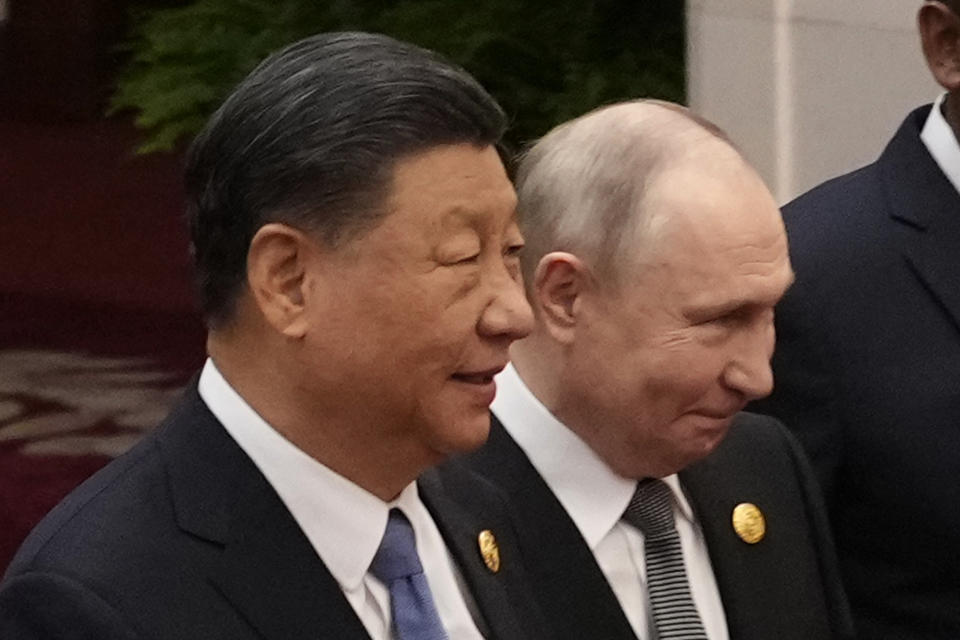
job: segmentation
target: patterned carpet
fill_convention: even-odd
[[[142,158],[131,155],[138,136],[127,121],[115,119],[101,122],[52,125],[0,122],[0,311],[0,574],[28,531],[65,494],[156,425],[203,360],[204,331],[193,305],[186,237],[181,218],[180,157],[169,154]]]
[[[0,307],[6,312],[0,322],[0,572],[31,527],[68,492],[111,459],[129,448],[148,430],[157,424],[203,361],[204,328],[194,315],[114,308],[101,304],[40,301],[26,296],[0,295]]]

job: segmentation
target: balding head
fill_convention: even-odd
[[[603,107],[553,129],[526,153],[519,164],[517,182],[519,204],[527,246],[523,260],[524,277],[528,287],[534,282],[534,273],[541,258],[550,251],[568,251],[587,261],[598,274],[615,280],[616,266],[624,253],[654,231],[651,217],[644,214],[644,201],[654,180],[665,171],[681,162],[700,158],[705,161],[743,164],[739,153],[724,132],[715,125],[679,105],[655,100],[641,100]]]
[[[792,280],[784,229],[777,205],[760,178],[716,127],[677,105],[646,101],[612,105],[557,128],[537,144],[521,162],[518,189],[528,251],[524,254],[528,293],[537,318],[533,334],[510,349],[515,368],[529,389],[552,414],[581,437],[616,473],[628,478],[663,477],[709,454],[721,441],[734,415],[748,402],[769,393],[773,382],[769,362],[773,347],[773,308]]]

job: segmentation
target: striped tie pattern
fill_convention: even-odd
[[[641,530],[644,535],[645,557],[649,600],[658,640],[707,640],[707,636],[690,592],[679,536],[675,526],[671,489],[661,480],[648,478],[639,482],[635,493],[623,517],[629,523]]]

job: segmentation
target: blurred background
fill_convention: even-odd
[[[196,312],[182,212],[181,167],[185,145],[232,86],[269,52],[318,31],[357,29],[382,32],[440,51],[472,72],[501,102],[512,120],[507,140],[518,150],[554,125],[606,102],[648,96],[686,103],[728,130],[783,202],[828,177],[872,161],[908,110],[938,95],[923,65],[913,22],[919,1],[859,0],[489,0],[471,3],[449,0],[0,0],[0,572],[31,526],[69,490],[152,428],[203,361],[204,330]]]

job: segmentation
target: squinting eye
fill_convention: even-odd
[[[460,265],[475,264],[478,260],[480,254],[476,254],[456,261],[452,264]]]
[[[702,320],[696,323],[699,326],[716,328],[729,326],[739,320],[740,315],[737,311],[732,312]]]
[[[523,250],[525,245],[520,244],[508,246],[504,251],[504,255],[508,257],[519,257]]]

